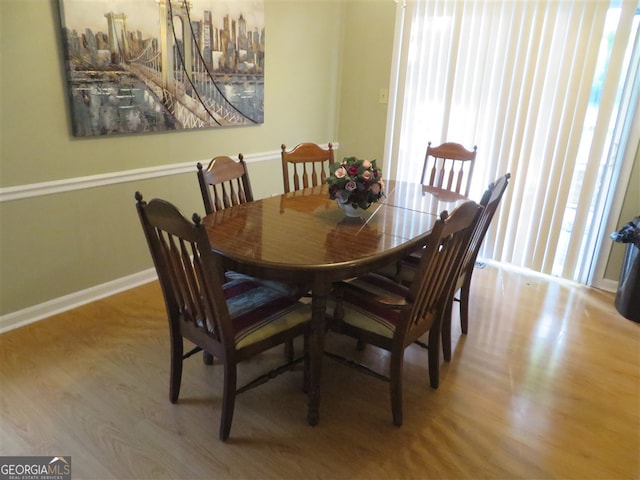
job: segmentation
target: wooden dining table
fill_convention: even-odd
[[[320,385],[327,311],[327,299],[333,283],[367,273],[397,261],[421,247],[442,210],[451,211],[467,199],[463,196],[440,189],[407,182],[388,181],[385,186],[385,196],[355,218],[347,217],[334,200],[330,200],[327,185],[313,187],[242,204],[206,215],[203,220],[213,251],[222,256],[227,268],[265,279],[284,281],[294,285],[309,286],[312,299],[311,331],[309,338],[310,372],[308,391],[308,423],[315,426],[319,421]]]

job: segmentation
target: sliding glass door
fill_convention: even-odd
[[[386,147],[386,175],[391,178],[414,180],[419,177],[428,140],[436,145],[447,140],[478,147],[471,197],[479,199],[488,183],[508,171],[513,179],[483,246],[482,256],[584,283],[592,283],[594,260],[605,236],[615,191],[626,186],[624,160],[638,148],[638,130],[632,127],[639,106],[638,1],[610,1],[417,0],[399,4],[394,71]]]

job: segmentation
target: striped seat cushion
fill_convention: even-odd
[[[351,280],[345,288],[343,300],[344,312],[343,322],[358,328],[372,332],[385,337],[392,338],[399,320],[400,309],[389,304],[376,301],[376,297],[381,297],[392,303],[404,300],[408,291],[406,287],[382,275],[375,273],[371,273]]]
[[[296,298],[298,298],[306,294],[309,290],[309,286],[294,284],[272,280],[253,278],[257,281],[270,288],[277,290],[286,295]],[[246,275],[233,271],[226,271],[225,276],[228,282],[229,281],[240,278],[251,278]]]
[[[413,280],[421,259],[421,252],[415,252],[406,257],[399,262],[392,263],[385,266],[376,271],[376,273],[395,280],[408,286]]]
[[[236,348],[241,348],[272,336],[279,332],[283,331],[310,320],[311,314],[310,306],[299,302],[281,291],[271,288],[260,281],[248,276],[236,274],[232,280],[224,284],[223,287],[233,325]]]

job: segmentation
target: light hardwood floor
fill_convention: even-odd
[[[185,369],[180,403],[173,405],[168,400],[168,336],[162,296],[156,282],[0,335],[0,455],[71,455],[73,479],[293,479],[488,478],[511,479],[639,479],[640,472],[640,325],[620,317],[613,306],[613,295],[588,288],[570,286],[492,266],[475,271],[471,301],[472,316],[468,336],[461,336],[455,323],[452,362],[443,365],[439,390],[429,389],[425,350],[409,348],[405,363],[404,427],[393,427],[387,384],[324,358],[320,425],[311,428],[306,422],[306,399],[301,390],[301,370],[288,373],[238,397],[230,440],[225,444],[217,440],[220,403],[221,368],[203,365],[200,355],[191,359]],[[356,355],[382,369],[387,357],[371,348],[356,353],[353,343],[329,335],[326,348]],[[241,380],[282,359],[281,348],[269,352],[240,370]]]

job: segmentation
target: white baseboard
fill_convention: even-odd
[[[478,260],[490,265],[518,272],[529,275],[536,276],[552,281],[573,285],[583,285],[577,282],[570,280],[535,271],[524,267],[520,267],[505,263],[500,262],[490,259],[479,259]],[[589,286],[590,287],[609,292],[616,292],[618,287],[618,282],[610,279],[601,279],[600,281]]]
[[[0,334],[8,331],[72,309],[80,306],[156,280],[157,276],[154,268],[147,270],[100,285],[55,299],[32,307],[5,315],[0,317]],[[487,264],[502,268],[520,271],[526,274],[544,277],[548,280],[572,283],[576,283],[533,271],[490,260],[480,259]],[[598,284],[593,287],[610,292],[616,292],[618,282],[612,280],[604,279]]]
[[[158,279],[154,268],[77,292],[24,309],[0,317],[0,334],[8,331],[72,309],[77,307],[153,281]]]
[[[617,281],[612,280],[608,279],[601,279],[601,280],[593,285],[596,288],[609,292],[615,292],[617,291],[619,282]]]

